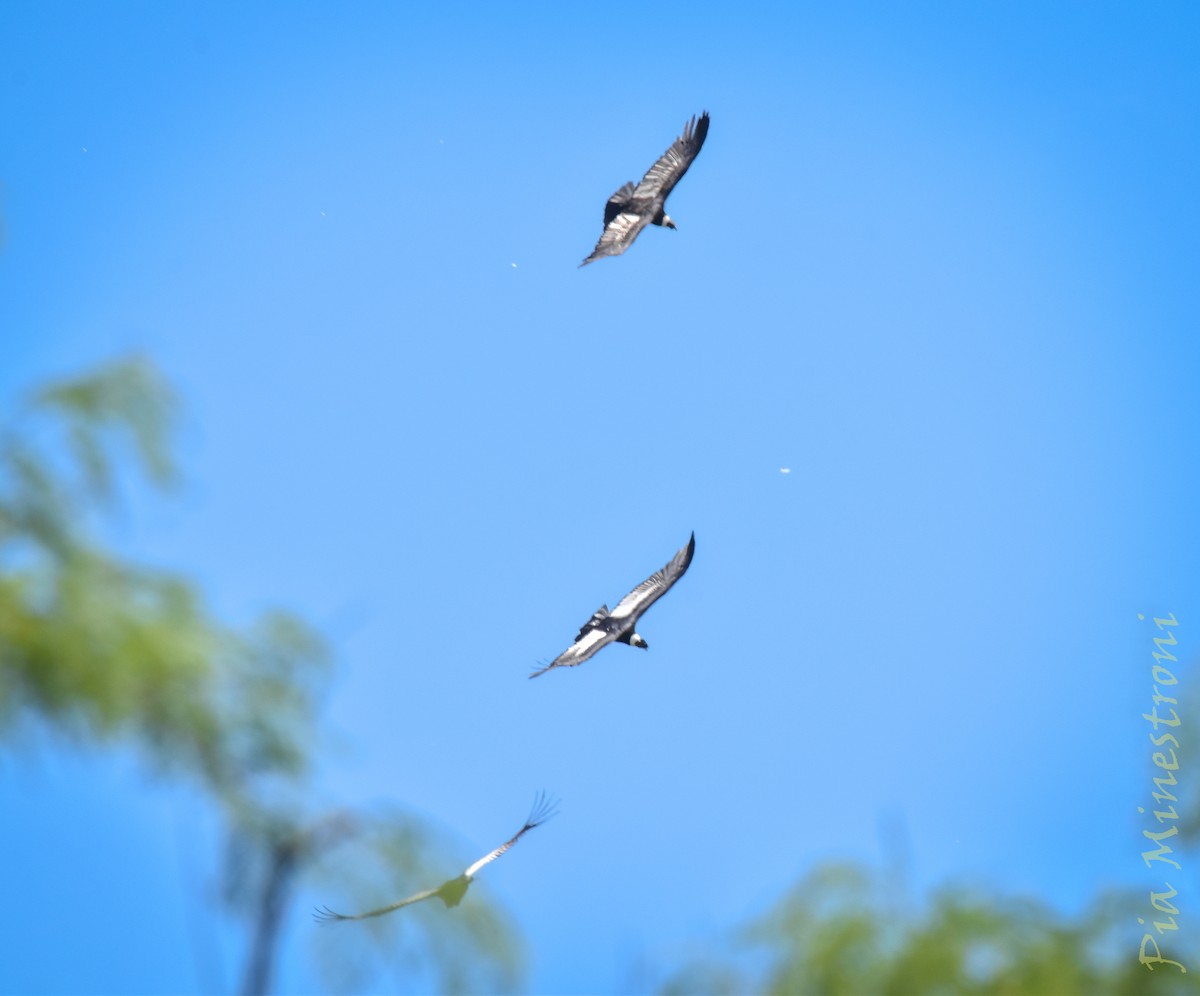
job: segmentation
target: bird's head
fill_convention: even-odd
[[[671,229],[678,229],[675,223],[669,216],[664,214],[663,219],[662,225]]]
[[[630,638],[630,645],[636,647],[643,649],[648,649],[648,644],[640,635],[635,632]]]

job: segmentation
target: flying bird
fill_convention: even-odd
[[[610,613],[606,604],[601,606],[581,628],[572,645],[547,666],[534,671],[529,677],[534,678],[554,668],[579,665],[590,658],[609,643],[620,642],[644,649],[649,645],[634,629],[642,614],[683,576],[691,563],[695,545],[693,532],[687,545],[679,550],[668,564],[645,580],[624,597]]]
[[[636,187],[629,181],[612,195],[606,205],[604,215],[604,230],[592,253],[581,263],[581,267],[601,257],[624,254],[648,223],[676,229],[675,223],[665,212],[665,201],[672,190],[686,172],[702,147],[711,121],[706,110],[697,121],[695,116],[685,125],[682,133],[646,173]]]
[[[409,905],[435,897],[440,899],[447,908],[457,906],[464,897],[473,878],[483,867],[508,851],[523,835],[551,818],[556,812],[557,802],[546,797],[544,793],[540,793],[535,798],[531,811],[522,828],[510,839],[472,864],[460,875],[441,884],[437,888],[423,891],[389,905],[367,912],[355,915],[345,915],[323,907],[314,911],[314,918],[319,922],[330,922],[338,920],[357,920],[380,916]]]

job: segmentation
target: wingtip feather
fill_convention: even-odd
[[[560,800],[547,794],[545,790],[538,790],[525,825],[526,829],[531,829],[540,825],[557,815]]]
[[[684,567],[689,566],[694,554],[695,544],[695,535],[693,530],[687,545],[683,548],[684,560]]]
[[[320,907],[315,907],[312,914],[314,921],[320,924],[326,924],[334,922],[337,920],[346,919],[346,917],[331,910],[325,905]]]

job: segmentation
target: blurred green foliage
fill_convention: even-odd
[[[176,478],[168,444],[176,405],[170,391],[150,363],[131,359],[38,391],[0,442],[0,688],[0,729],[7,731],[30,717],[80,738],[136,737],[158,764],[195,774],[219,794],[249,793],[257,775],[298,777],[308,766],[317,701],[330,667],[321,639],[297,619],[281,614],[269,614],[241,633],[215,619],[197,588],[182,576],[137,564],[101,546],[93,537],[96,518],[114,503],[114,484],[124,453],[132,457],[158,487]]]
[[[917,996],[923,994],[1043,994],[1047,996],[1195,992],[1193,977],[1161,966],[1153,973],[1138,964],[1134,917],[1144,911],[1145,899],[1123,891],[1101,894],[1079,918],[1063,917],[1038,900],[961,887],[942,889],[917,911],[897,901],[879,880],[857,866],[829,863],[806,875],[765,915],[739,930],[719,956],[711,955],[684,967],[662,986],[663,994],[804,994],[808,996]]]
[[[135,744],[162,774],[192,779],[221,814],[227,831],[223,905],[247,930],[241,989],[255,994],[270,989],[281,929],[299,882],[317,876],[329,902],[354,907],[435,883],[460,866],[442,860],[440,836],[404,811],[318,810],[311,775],[321,740],[318,711],[333,665],[320,636],[294,616],[272,611],[241,630],[216,619],[197,586],[184,576],[136,563],[98,541],[105,516],[112,514],[132,462],[155,490],[172,484],[177,476],[170,446],[177,402],[152,363],[131,358],[47,387],[33,394],[0,437],[0,739],[19,746],[26,729],[50,729],[79,744]],[[513,989],[520,979],[520,942],[504,919],[478,894],[459,910],[364,930],[321,929],[318,960],[335,990],[363,984],[380,967],[421,975],[440,991]]]

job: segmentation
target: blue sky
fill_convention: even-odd
[[[1200,647],[1196,560],[1198,123],[1197,12],[1189,6],[909,4],[602,7],[12,3],[0,13],[0,209],[6,236],[0,263],[0,410],[11,414],[25,388],[133,350],[152,356],[178,387],[187,410],[179,440],[187,484],[174,501],[137,502],[112,528],[125,551],[194,574],[233,621],[282,605],[328,634],[344,668],[327,708],[345,749],[325,761],[321,790],[331,803],[401,802],[449,829],[467,862],[512,831],[539,787],[562,796],[562,813],[480,881],[527,936],[536,991],[638,989],[644,965],[668,969],[766,906],[817,861],[883,862],[880,821],[906,827],[914,891],[962,877],[1035,893],[1074,911],[1105,884],[1144,885],[1136,813],[1148,786],[1149,616],[1175,612],[1189,657]],[[197,991],[211,985],[195,949],[211,837],[186,796],[158,787],[135,762],[15,748],[2,755],[8,895],[0,990]],[[701,109],[713,114],[707,145],[669,203],[679,231],[648,230],[625,256],[576,269],[599,235],[606,197],[641,174]],[[639,626],[651,649],[610,648],[581,668],[526,682],[527,670],[563,650],[587,616],[663,565],[694,529],[697,554],[688,574]],[[315,988],[307,894],[288,923],[281,988]]]

